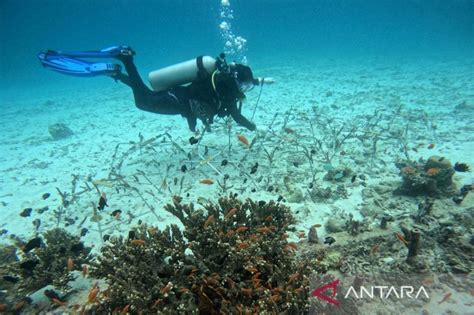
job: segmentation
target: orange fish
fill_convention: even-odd
[[[271,232],[271,229],[268,227],[259,227],[261,228],[256,228],[256,231],[259,233],[266,233]]]
[[[132,240],[129,242],[135,245],[145,245],[145,240],[139,239],[135,239],[133,240]]]
[[[249,146],[249,142],[247,138],[243,135],[239,134],[237,134],[238,141],[239,141],[244,145],[248,147]]]
[[[249,243],[243,242],[239,244],[238,247],[240,249],[245,249],[249,247],[251,245],[247,244]]]
[[[72,258],[70,257],[68,257],[67,264],[67,268],[68,272],[72,271],[73,267],[74,267],[74,263]]]
[[[398,239],[406,245],[410,244],[409,243],[404,237],[403,235],[398,232],[396,232],[396,235],[397,239]]]
[[[373,255],[378,252],[379,248],[379,244],[377,244],[373,246],[370,251],[370,255]]]
[[[95,283],[93,287],[89,292],[88,297],[88,302],[89,304],[95,302],[100,289],[99,290],[98,283]]]
[[[291,242],[292,243],[288,243],[285,247],[285,251],[292,251],[297,250],[297,245],[295,243]]]
[[[437,303],[440,304],[441,304],[445,302],[451,297],[452,293],[448,293],[446,294],[445,294],[442,300]]]
[[[124,307],[120,313],[120,315],[124,315],[128,313],[130,306],[130,304],[128,304],[125,306]]]
[[[429,149],[433,149],[435,146],[436,145],[432,143],[428,145],[427,148]]]
[[[258,269],[252,266],[247,267],[245,269],[251,273],[253,274],[258,271]]]
[[[233,209],[230,209],[227,213],[224,218],[224,220],[226,220],[232,217],[237,211],[237,209],[235,208],[231,208]]]
[[[237,234],[238,233],[244,232],[248,230],[248,227],[244,226],[242,226],[236,229]]]
[[[441,171],[440,168],[434,167],[433,168],[429,168],[426,172],[426,175],[431,177],[434,176],[438,175],[440,172]]]
[[[252,289],[250,288],[241,288],[241,293],[248,296],[249,297],[251,297],[252,293]]]
[[[210,185],[214,184],[214,181],[211,179],[205,178],[207,179],[204,179],[200,180],[200,182],[201,184]]]
[[[204,224],[204,228],[205,228],[215,220],[214,215],[210,215],[206,220]]]
[[[52,298],[52,302],[57,305],[62,306],[66,306],[67,304],[67,303],[56,298]]]
[[[159,298],[153,303],[152,308],[156,308],[161,302],[161,301]]]
[[[430,285],[434,283],[434,282],[433,278],[428,277],[426,278],[422,281],[423,286],[424,285]]]

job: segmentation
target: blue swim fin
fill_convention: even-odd
[[[121,56],[133,56],[135,53],[129,46],[114,46],[98,51],[57,51],[49,50],[44,53],[39,53],[38,57],[43,66],[52,70],[62,73],[75,76],[94,76],[103,75],[114,76],[121,72],[122,67],[120,65],[113,63],[99,63],[89,62],[78,58],[117,58]]]
[[[57,55],[48,52],[38,54],[38,57],[43,66],[52,70],[65,74],[76,76],[92,76],[105,75],[114,76],[116,73],[121,71],[121,66],[117,64],[109,63],[94,63],[74,58]]]

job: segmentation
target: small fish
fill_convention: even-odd
[[[286,250],[284,251],[296,251],[297,249],[297,245],[293,242],[291,242],[287,244],[284,249]]]
[[[126,304],[128,305],[125,305],[123,309],[121,310],[120,315],[124,315],[127,314],[130,308],[130,304]]]
[[[347,153],[343,150],[339,152],[341,153],[340,154],[341,156],[345,156]]]
[[[81,242],[77,242],[79,243],[72,244],[70,249],[73,253],[78,254],[82,251],[84,250],[84,244]]]
[[[377,244],[373,246],[370,251],[370,255],[373,255],[378,252],[379,248],[379,244]]]
[[[222,159],[221,166],[226,166],[228,164],[228,160],[227,159],[224,159],[223,161]]]
[[[210,215],[206,220],[204,224],[204,228],[206,228],[210,224],[215,221],[214,215]]]
[[[252,167],[250,173],[251,174],[253,174],[257,172],[259,164],[258,163],[257,161]]]
[[[96,299],[100,289],[99,290],[98,283],[96,282],[89,292],[88,297],[88,304],[95,302]]]
[[[68,272],[72,271],[73,267],[74,267],[74,263],[72,258],[70,257],[68,257],[67,262],[67,268]]]
[[[434,282],[433,278],[428,277],[426,278],[422,281],[422,285],[430,285],[434,283]]]
[[[42,195],[42,199],[45,200],[49,198],[50,197],[50,193],[45,193]]]
[[[245,226],[242,226],[240,227],[235,230],[237,233],[241,233],[247,231],[249,228]]]
[[[99,200],[98,205],[98,210],[105,210],[103,209],[107,206],[108,208],[107,199],[105,192],[102,192],[102,193]]]
[[[30,216],[33,209],[31,208],[25,208],[25,210],[24,208],[20,214],[20,216],[24,217],[28,217]]]
[[[237,138],[239,142],[240,142],[247,147],[249,147],[249,142],[247,138],[243,135],[239,134],[237,134]]]
[[[23,252],[26,253],[27,253],[35,248],[37,248],[41,247],[42,243],[42,242],[41,238],[37,237],[28,241],[26,244],[23,248]]]
[[[27,260],[27,261],[20,263],[20,268],[32,271],[36,266],[40,262],[37,260]]]
[[[438,302],[438,304],[441,304],[445,302],[451,297],[452,293],[448,292],[450,293],[446,293],[441,301]]]
[[[189,138],[189,143],[192,145],[197,144],[199,141],[199,139],[193,136]]]
[[[396,235],[397,239],[404,243],[406,245],[410,244],[409,243],[404,237],[401,233],[397,232],[396,231]]]
[[[36,231],[38,230],[41,224],[41,220],[39,219],[35,219],[35,221],[34,219],[32,223],[34,226]]]
[[[456,162],[454,168],[455,171],[460,172],[469,172],[470,170],[470,166],[468,164],[464,163],[462,163]]]
[[[214,181],[211,179],[207,179],[209,178],[200,180],[200,182],[201,184],[210,185],[214,184]]]
[[[122,211],[119,209],[115,210],[114,210],[111,215],[117,220],[120,220],[120,218]]]
[[[237,208],[231,208],[227,213],[224,218],[224,221],[229,219],[237,212]]]
[[[55,304],[61,306],[66,306],[67,304],[67,303],[56,298],[52,298],[51,302],[52,301]]]
[[[427,148],[427,149],[431,149],[435,148],[435,144],[432,143],[428,145]]]
[[[271,232],[271,229],[270,228],[265,226],[265,227],[256,228],[256,231],[259,233],[267,233]]]
[[[287,127],[283,129],[285,133],[289,134],[293,134],[296,132],[292,129]]]
[[[20,279],[18,278],[13,276],[5,275],[1,278],[4,278],[2,279],[8,282],[15,283],[17,283]]]
[[[337,241],[333,238],[335,237],[330,236],[326,236],[328,237],[325,237],[324,242],[324,244],[326,244],[330,246],[331,245]]]
[[[357,175],[353,175],[351,179],[351,183],[354,183],[357,177]]]
[[[187,170],[187,166],[186,165],[182,165],[181,168],[181,170],[184,174]]]
[[[133,239],[135,240],[130,240],[130,243],[136,245],[145,245],[146,241],[145,243],[145,240],[139,239]]]

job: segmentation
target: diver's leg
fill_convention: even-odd
[[[115,57],[123,63],[128,76],[122,73],[117,74],[114,78],[118,80],[131,87],[133,92],[136,106],[141,109],[148,110],[143,108],[149,108],[153,106],[153,91],[145,85],[133,61],[133,55],[120,55]]]

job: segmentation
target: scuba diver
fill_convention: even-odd
[[[129,46],[115,46],[98,51],[72,51],[66,52],[49,50],[44,53],[39,53],[38,58],[44,67],[69,75],[82,76],[89,76],[106,75],[131,87],[134,96],[135,104],[139,109],[155,113],[169,115],[180,115],[186,118],[190,130],[195,132],[198,118],[209,131],[215,116],[224,117],[231,116],[240,125],[252,131],[256,130],[256,125],[241,114],[245,94],[255,86],[275,82],[270,78],[254,78],[251,68],[243,64],[227,63],[223,53],[215,59],[208,56],[201,56],[194,59],[151,72],[149,74],[149,80],[153,90],[146,86],[139,74],[133,60],[135,53]],[[113,58],[122,62],[127,74],[122,73],[122,68],[119,64],[111,63],[93,63],[77,58]]]

